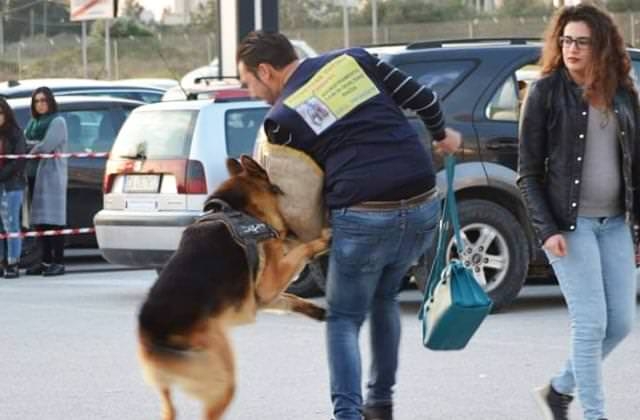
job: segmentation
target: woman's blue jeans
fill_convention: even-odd
[[[589,420],[605,418],[602,378],[602,361],[631,331],[636,309],[636,273],[634,261],[634,249],[630,227],[625,222],[623,216],[607,218],[578,217],[575,231],[563,233],[567,243],[567,256],[559,258],[546,252],[557,277],[569,311],[572,335],[572,346],[570,358],[559,375],[552,379],[552,387],[560,393],[571,394],[576,387],[584,412],[584,419]]]
[[[370,333],[372,357],[366,404],[374,406],[392,404],[392,389],[396,380],[401,323],[397,298],[407,271],[432,243],[440,210],[440,201],[434,200],[413,207],[407,206],[391,210],[355,210],[351,208],[337,209],[331,211],[332,240],[326,293],[328,306],[327,327],[327,340],[331,395],[336,420],[362,420],[362,370],[358,336],[366,315],[370,314]]]
[[[2,186],[0,186],[0,217],[2,224],[3,231],[7,233],[20,233],[20,211],[23,199],[23,190],[7,190]],[[0,261],[6,257],[8,264],[15,264],[19,259],[21,252],[22,238],[9,238],[1,241],[0,246]],[[5,256],[5,244],[7,249]]]

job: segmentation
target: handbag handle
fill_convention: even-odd
[[[454,190],[455,166],[455,156],[447,154],[445,158],[445,165],[447,184],[447,191],[444,204],[437,231],[437,244],[436,251],[428,279],[428,284],[425,290],[424,300],[423,304],[430,298],[436,285],[440,274],[445,267],[446,257],[446,234],[450,225],[452,225],[457,248],[459,253],[463,252],[463,244],[460,231],[460,227]]]

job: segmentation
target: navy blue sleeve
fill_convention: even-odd
[[[381,60],[377,60],[376,67],[379,75],[383,82],[385,87],[395,102],[402,108],[414,111],[421,119],[435,140],[442,140],[445,136],[445,122],[440,102],[437,93],[415,81],[412,77],[395,67]]]

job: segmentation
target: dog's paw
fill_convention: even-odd
[[[331,239],[332,235],[332,229],[330,228],[323,228],[321,232],[321,236],[320,237],[325,240],[328,241]]]

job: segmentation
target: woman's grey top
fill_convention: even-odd
[[[607,217],[616,216],[624,213],[622,174],[621,169],[621,152],[616,135],[617,131],[617,122],[615,114],[610,110],[604,112],[589,105],[588,125],[586,139],[585,155],[583,159],[582,174],[578,215],[588,217]]]

